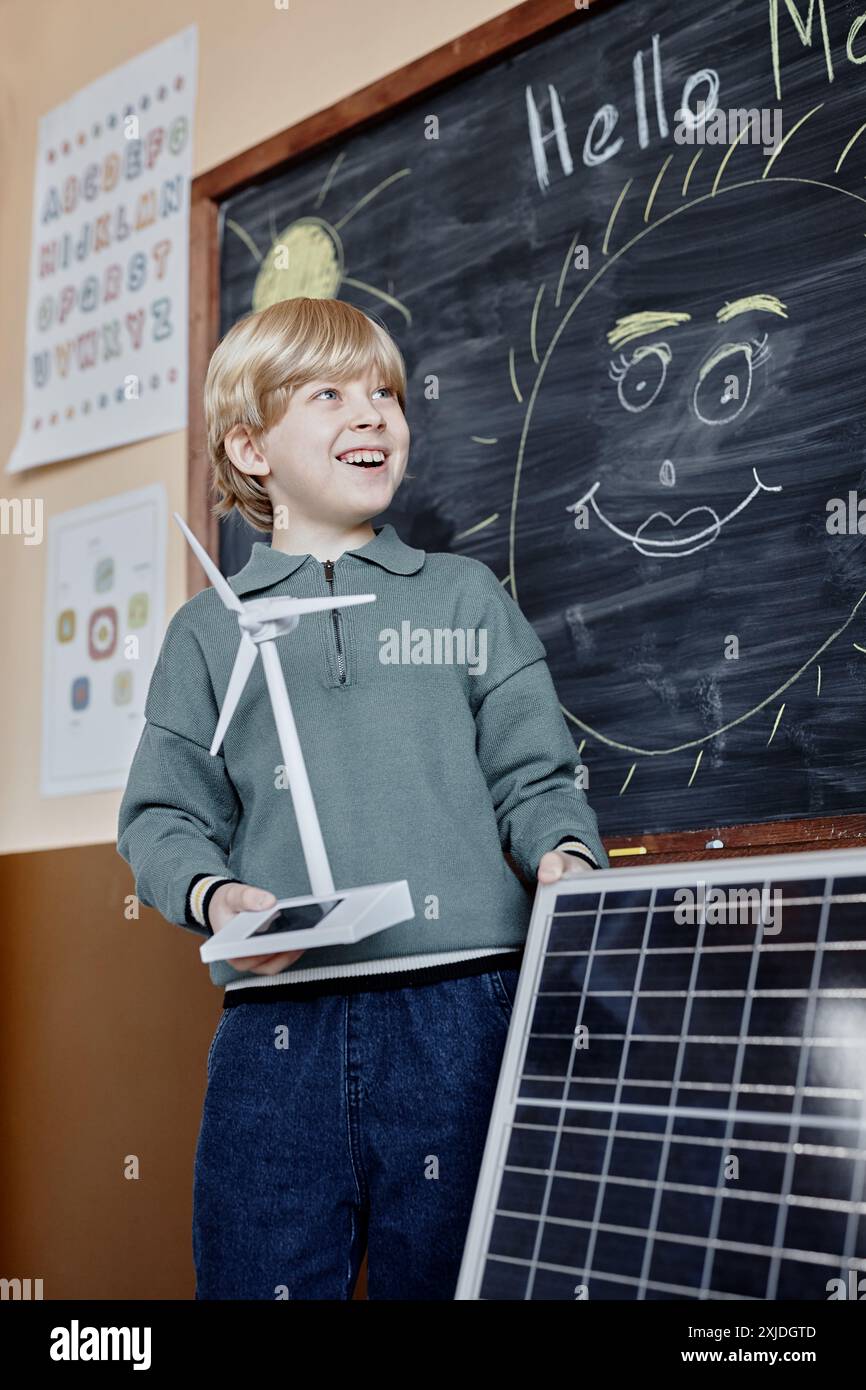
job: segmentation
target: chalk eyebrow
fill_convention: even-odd
[[[759,311],[772,313],[787,319],[786,306],[773,294],[756,294],[739,298],[731,302],[727,302],[717,311],[716,318],[721,323],[727,322],[736,315],[751,311]]]
[[[612,348],[616,348],[638,337],[656,333],[665,329],[678,326],[692,318],[690,314],[671,311],[640,311],[617,319],[614,328],[607,333],[607,340]]]

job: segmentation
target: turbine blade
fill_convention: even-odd
[[[242,631],[241,639],[210,750],[212,756],[216,754],[221,744],[257,656],[257,646],[246,631]]]
[[[357,604],[376,601],[376,594],[354,595],[301,598],[286,596],[253,601],[248,605],[249,611],[257,616],[266,614],[275,618],[286,617]]]
[[[206,551],[177,512],[173,512],[174,518],[183,532],[211,582],[213,586],[226,606],[234,611],[242,611],[243,606],[240,600],[234,593],[227,581]]]

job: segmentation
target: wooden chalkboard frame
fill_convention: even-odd
[[[221,202],[261,177],[275,173],[329,140],[390,114],[425,91],[468,75],[471,71],[535,41],[542,33],[588,21],[587,8],[604,11],[606,0],[590,0],[578,11],[573,0],[527,0],[514,8],[198,176],[192,183],[190,217],[189,419],[188,436],[188,522],[212,555],[219,553],[218,520],[212,515],[202,400],[207,366],[219,338],[219,265],[218,214]],[[686,832],[605,837],[612,865],[705,859],[709,847],[721,856],[843,848],[866,843],[866,814],[710,827]],[[187,555],[187,587],[189,598],[206,586],[205,574],[190,551]]]

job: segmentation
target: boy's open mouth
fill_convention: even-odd
[[[389,451],[378,449],[366,449],[360,450],[356,449],[346,451],[336,456],[338,460],[359,467],[374,469],[385,467]]]

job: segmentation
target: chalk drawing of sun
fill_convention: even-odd
[[[410,310],[389,292],[346,274],[344,245],[341,233],[346,224],[396,181],[410,175],[411,169],[404,168],[387,177],[365,194],[347,211],[333,222],[315,213],[297,218],[280,232],[272,225],[270,246],[264,256],[245,228],[232,219],[226,218],[226,228],[241,240],[259,264],[252,295],[252,310],[257,311],[283,300],[296,297],[336,298],[345,285],[372,295],[400,312],[409,326],[412,321]],[[329,169],[314,203],[316,209],[324,202],[344,157],[344,151],[336,157]]]
[[[826,529],[827,500],[863,480],[863,373],[866,351],[866,198],[828,180],[796,177],[790,140],[821,106],[799,119],[773,151],[759,177],[722,182],[740,139],[729,145],[716,169],[695,153],[676,194],[670,154],[637,205],[629,178],[612,207],[599,253],[563,312],[564,287],[579,237],[573,237],[551,300],[560,318],[541,347],[543,283],[537,288],[528,330],[534,377],[521,391],[513,347],[507,360],[511,389],[523,412],[510,511],[508,585],[547,647],[565,717],[588,739],[624,757],[623,795],[640,761],[694,750],[690,786],[708,747],[713,767],[720,768],[727,743],[732,759],[787,734],[783,714],[793,686],[807,678],[821,695],[821,656],[842,639],[863,656],[864,587],[862,542],[841,545]],[[626,209],[640,229],[615,244]],[[842,149],[833,172],[838,174],[866,122]],[[662,186],[672,210],[654,215]],[[725,653],[733,635],[738,659]],[[561,427],[574,419],[573,441]]]

